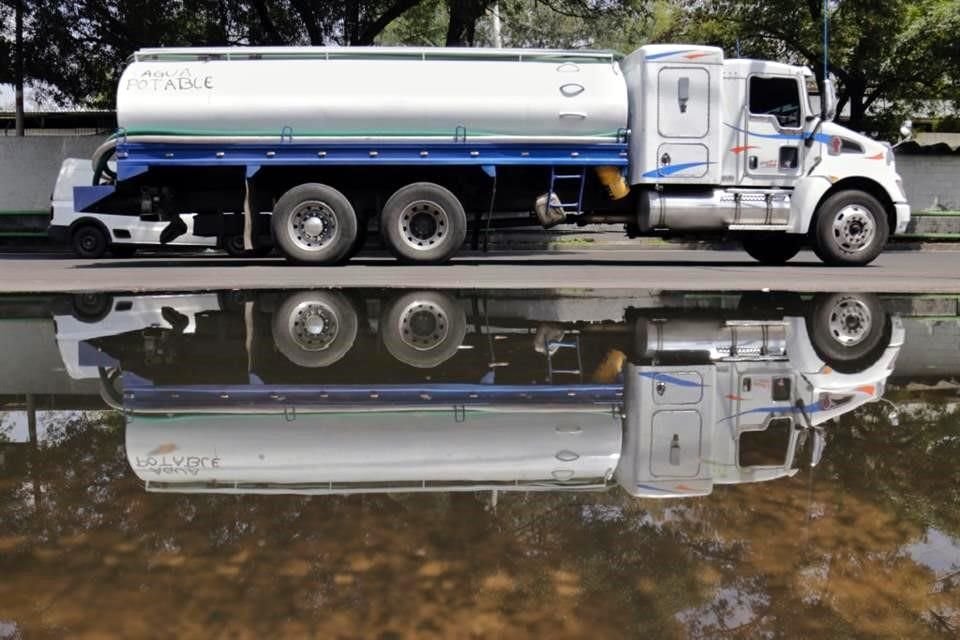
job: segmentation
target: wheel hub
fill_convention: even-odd
[[[423,200],[410,203],[403,209],[399,218],[399,225],[400,235],[406,245],[416,250],[424,251],[433,248],[442,241],[447,234],[449,226],[449,219],[447,213],[440,205],[432,201]]]
[[[400,315],[400,334],[402,341],[412,348],[423,351],[434,349],[446,340],[449,330],[449,320],[446,313],[440,306],[428,301],[414,301],[405,308]]]
[[[290,333],[295,342],[303,349],[311,351],[327,349],[336,337],[339,329],[337,318],[333,311],[326,306],[318,302],[304,302],[296,307],[290,318]]]
[[[869,210],[859,204],[852,204],[844,207],[837,212],[833,224],[833,237],[838,246],[847,253],[858,253],[869,247],[875,235],[876,225],[873,217]]]
[[[332,208],[325,203],[317,201],[309,201],[300,204],[294,211],[289,219],[289,228],[293,241],[299,248],[309,251],[317,251],[326,247],[332,242],[339,230],[336,216]]]
[[[834,340],[845,347],[851,347],[863,341],[869,333],[872,325],[872,318],[869,308],[861,301],[850,298],[840,299],[831,312],[829,321],[830,333]]]
[[[85,250],[90,251],[95,248],[97,243],[95,238],[89,235],[84,235],[81,239],[80,243],[82,248]]]

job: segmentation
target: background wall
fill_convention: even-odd
[[[62,160],[67,157],[90,158],[94,150],[105,140],[105,135],[85,136],[52,136],[0,137],[0,212],[16,212],[45,211],[49,208],[50,198]]]
[[[47,136],[8,137],[0,136],[0,211],[45,210],[49,205],[49,200],[61,161],[67,157],[89,158],[105,137],[100,135],[80,136]],[[903,177],[908,198],[916,211],[938,208],[960,210],[960,154],[921,154],[911,153],[897,155],[897,168]]]

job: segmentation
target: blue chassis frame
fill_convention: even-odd
[[[123,181],[144,173],[153,167],[244,167],[248,178],[254,175],[264,166],[478,166],[492,177],[496,175],[496,166],[534,166],[555,167],[628,166],[628,145],[624,142],[585,144],[551,144],[497,143],[464,141],[436,142],[424,144],[404,143],[331,143],[278,141],[274,143],[234,143],[219,145],[203,143],[152,143],[120,142],[117,146],[118,181]],[[75,209],[83,212],[115,191],[114,185],[74,187]]]

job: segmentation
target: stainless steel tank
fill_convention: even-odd
[[[305,141],[455,141],[578,143],[612,141],[627,124],[626,84],[614,54],[602,52],[421,48],[379,48],[260,47],[232,48],[143,49],[136,53],[120,78],[117,101],[118,123],[128,136],[175,136],[180,141],[283,140],[295,143]]]

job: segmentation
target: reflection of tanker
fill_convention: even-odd
[[[739,307],[625,309],[620,318],[585,323],[574,318],[546,323],[485,313],[503,304],[433,292],[404,293],[385,303],[377,295],[318,291],[223,302],[220,312],[200,312],[180,322],[168,311],[171,328],[111,335],[87,341],[88,365],[100,365],[106,393],[127,412],[127,455],[133,469],[151,491],[328,494],[495,489],[528,491],[594,489],[618,485],[637,497],[704,496],[715,484],[763,481],[795,473],[804,443],[811,438],[810,464],[823,454],[823,423],[881,396],[904,336],[900,321],[884,312],[873,295],[837,294],[810,299],[767,297],[760,302],[742,299]],[[179,358],[157,358],[156,345]],[[183,359],[195,348],[206,357]]]

